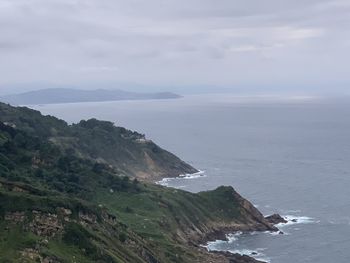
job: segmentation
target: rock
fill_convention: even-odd
[[[81,223],[94,224],[97,222],[97,216],[93,214],[89,213],[91,214],[87,213],[79,212],[79,218]]]
[[[208,263],[206,262],[215,263],[221,263],[225,262],[226,263],[228,259],[228,262],[231,263],[265,263],[265,262],[257,260],[252,257],[246,255],[234,254],[229,252],[225,252],[213,251],[209,253],[213,256],[222,256],[226,259],[219,258],[219,257],[216,259],[215,260],[211,259],[203,262]]]
[[[24,258],[30,259],[30,260],[38,262],[42,262],[42,256],[40,255],[38,250],[30,248],[28,248],[24,249],[24,250],[20,252],[21,256]]]
[[[297,222],[297,219],[292,219],[291,221],[295,223]]]
[[[49,244],[49,240],[48,239],[45,239],[41,240],[40,244],[44,246],[47,246]]]
[[[32,221],[28,226],[28,230],[37,235],[40,236],[48,238],[54,237],[57,234],[62,232],[63,230],[63,226],[61,222],[59,220],[56,214],[46,213],[41,213],[43,212],[33,210],[32,213],[33,217]]]
[[[270,223],[274,225],[281,223],[287,223],[288,221],[286,220],[278,214],[274,214],[266,217],[264,218]]]
[[[260,261],[246,255],[243,255],[235,254],[231,256],[232,257],[228,259],[231,260],[228,262],[233,263],[262,263],[262,261]]]
[[[72,215],[72,211],[69,209],[65,209],[67,208],[60,207],[59,210],[64,216],[71,216]]]
[[[281,231],[280,230],[278,234],[283,235],[285,233]]]
[[[8,221],[12,222],[13,223],[20,223],[24,221],[26,217],[24,212],[10,212],[5,214],[5,220]]]

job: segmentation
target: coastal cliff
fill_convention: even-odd
[[[39,137],[49,141],[59,148],[62,152],[107,165],[116,170],[118,173],[143,180],[152,181],[160,180],[165,177],[175,177],[181,174],[188,174],[198,172],[195,168],[181,160],[176,156],[160,147],[140,133],[116,126],[112,123],[107,121],[100,121],[95,119],[83,120],[77,124],[69,125],[64,121],[51,116],[43,116],[37,111],[24,107],[13,107],[7,104],[0,103],[0,121],[23,132],[34,137]]]
[[[147,262],[180,262],[259,262],[249,257],[224,253],[210,253],[200,246],[211,240],[226,238],[226,234],[238,231],[277,231],[271,221],[266,219],[251,203],[242,197],[231,187],[222,186],[214,190],[197,193],[191,193],[176,189],[156,185],[150,182],[161,178],[195,172],[194,168],[150,141],[140,134],[115,126],[111,123],[93,119],[72,125],[51,116],[43,116],[38,112],[23,107],[17,108],[0,103],[0,237],[0,254],[4,262]]]

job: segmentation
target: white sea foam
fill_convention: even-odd
[[[219,248],[217,247],[223,244],[231,244],[238,240],[238,237],[243,234],[240,231],[233,234],[227,234],[226,237],[227,240],[219,240],[208,242],[207,245],[203,246],[203,247],[207,248],[208,251],[217,251],[220,250],[216,248]]]
[[[280,223],[276,225],[279,228],[283,228],[284,226],[288,226],[298,224],[306,224],[317,223],[320,221],[317,221],[313,218],[305,216],[298,216],[290,215],[286,215],[282,217],[289,222],[285,223]]]
[[[164,186],[168,186],[168,184],[171,179],[172,178],[164,178],[160,181],[156,182],[156,184]]]
[[[234,254],[246,255],[265,262],[271,262],[269,258],[267,258],[263,252],[267,248],[248,249],[244,248],[246,249],[230,249],[225,251],[227,251]],[[209,242],[207,246],[203,246],[206,247],[208,251],[221,251],[221,249],[217,248],[221,246],[220,245],[229,243],[230,244],[236,241],[237,241],[238,237],[242,234],[241,232],[234,234],[232,234],[227,236],[228,240],[228,241],[219,240],[211,242]]]
[[[280,233],[279,231],[266,231],[263,233],[268,234],[269,234],[273,236],[277,236],[281,234]],[[283,232],[284,235],[288,235],[288,233]]]
[[[271,262],[271,260],[265,256],[266,255],[262,252],[266,249],[262,248],[253,249],[247,248],[239,248],[238,241],[243,232],[236,232],[238,233],[226,235],[227,240],[219,240],[211,242],[208,242],[206,246],[203,246],[209,251],[221,251],[225,250],[232,253],[243,255],[247,255],[259,260],[266,262]],[[317,221],[313,218],[305,216],[286,215],[282,217],[289,222],[285,223],[282,223],[275,225],[282,230],[284,226],[289,226],[299,224],[306,224],[317,223],[320,221]],[[275,232],[267,231],[262,233],[275,236],[279,236],[281,232]],[[262,232],[254,231],[249,234],[252,235],[257,235]],[[280,236],[290,235],[287,233],[283,230],[283,235]],[[227,245],[231,245],[231,249],[227,249]],[[294,230],[299,230],[298,228]]]
[[[169,186],[169,184],[171,181],[180,180],[185,180],[196,179],[202,177],[206,177],[205,172],[200,170],[200,171],[195,173],[189,174],[182,174],[177,177],[171,178],[164,178],[160,181],[156,182],[156,184],[164,186]],[[182,188],[184,187],[186,186],[182,186]],[[179,188],[181,187],[176,187]]]
[[[263,232],[264,234],[268,234],[272,236],[287,236],[291,234],[287,232],[283,229],[283,231],[266,231]],[[281,230],[281,228],[279,229]]]
[[[204,177],[205,176],[204,171],[200,171],[202,170],[199,171],[195,173],[189,174],[183,174],[179,175],[179,177],[173,179],[180,179],[178,178],[185,179],[195,179],[200,177]]]

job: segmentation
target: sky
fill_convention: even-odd
[[[126,0],[0,0],[0,93],[56,86],[91,88],[119,88],[147,90],[163,89],[186,92],[216,91],[226,90],[234,92],[310,92],[349,93],[350,76],[349,72],[350,50],[350,0]]]

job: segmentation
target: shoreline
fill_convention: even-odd
[[[268,263],[266,262],[255,258],[251,255],[235,253],[228,251],[209,250],[208,243],[222,241],[229,241],[229,236],[243,233],[264,232],[273,232],[279,234],[284,233],[278,229],[277,225],[289,223],[284,218],[277,214],[266,217],[262,216],[263,220],[259,219],[259,214],[256,218],[256,222],[252,223],[229,224],[225,225],[225,224],[214,226],[200,238],[188,238],[188,242],[195,248],[200,249],[203,253],[207,253],[213,256],[219,256],[227,260],[223,260],[216,259],[215,262],[257,263]],[[195,179],[205,177],[205,171],[198,170],[198,172],[180,175],[176,177],[166,177],[161,180],[154,181],[154,183],[165,187],[169,187],[169,182],[173,180],[186,179]],[[245,209],[248,211],[253,208],[260,213],[250,202],[243,198],[237,193],[238,197],[245,202]]]
[[[219,235],[217,239],[213,240],[209,239],[204,246],[202,245],[203,248],[210,253],[223,253],[229,255],[236,255],[245,256],[252,259],[252,261],[243,261],[246,262],[262,262],[267,263],[271,260],[267,258],[261,258],[266,256],[260,252],[262,251],[258,249],[251,249],[247,248],[240,251],[248,251],[249,253],[245,253],[237,252],[240,250],[216,250],[215,246],[217,243],[226,242],[232,243],[238,241],[239,236],[249,233],[257,232],[262,233],[266,233],[274,235],[288,235],[288,233],[284,231],[284,227],[291,226],[297,224],[308,224],[317,222],[312,218],[305,216],[297,216],[287,215],[281,216],[278,214],[272,214],[274,215],[265,216],[265,219],[267,219],[277,228],[278,226],[278,231],[263,231],[259,230],[253,231],[250,230],[246,231],[237,231],[228,233],[224,237]],[[210,246],[214,246],[214,248],[210,248]]]
[[[181,174],[177,176],[173,177],[165,177],[160,180],[157,180],[153,181],[155,184],[167,187],[169,187],[168,184],[168,182],[173,180],[188,179],[195,179],[199,178],[206,177],[205,172],[206,171],[201,170],[197,170],[197,172],[191,173]]]

